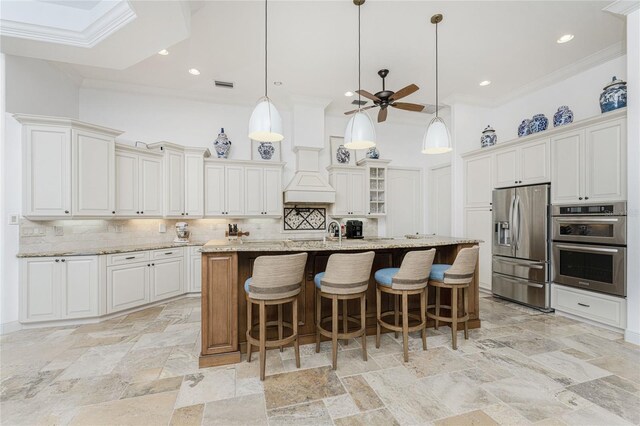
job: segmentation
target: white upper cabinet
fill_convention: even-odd
[[[518,184],[519,176],[519,163],[518,159],[519,157],[518,148],[514,148],[495,153],[495,170],[496,180],[495,187],[506,187]]]
[[[622,119],[616,119],[602,123],[588,126],[583,129],[559,135],[553,138],[551,142],[553,148],[552,163],[552,203],[590,203],[600,201],[621,201],[626,200],[626,121]]]
[[[259,167],[245,167],[245,186],[244,190],[245,196],[245,207],[247,215],[264,215],[264,169]]]
[[[200,148],[185,148],[185,176],[184,181],[185,185],[184,194],[184,204],[185,216],[192,218],[199,218],[204,216],[204,158],[210,156],[209,150]]]
[[[116,137],[123,132],[65,118],[51,117],[17,114],[13,116],[23,125],[23,215],[28,218],[45,219],[80,217],[110,217],[114,215],[115,191],[116,180],[115,175],[114,146]]]
[[[465,184],[464,195],[464,203],[466,207],[477,206],[475,207],[489,206],[491,203],[493,186],[492,173],[493,155],[484,155],[476,157],[465,159],[464,164],[464,180]]]
[[[116,150],[116,216],[132,216],[139,215],[138,200],[139,196],[138,185],[138,155],[127,151]]]
[[[116,200],[115,215],[122,217],[163,217],[163,160],[162,155],[145,150],[139,149],[124,145],[116,144]]]
[[[495,153],[495,175],[496,179],[495,188],[532,184],[545,183],[550,181],[549,163],[550,156],[549,149],[549,139],[543,139],[507,149],[500,150]]]
[[[264,207],[265,215],[272,216],[277,216],[279,217],[283,215],[282,208],[283,191],[282,182],[282,167],[265,167],[264,172]]]
[[[184,159],[184,153],[176,150],[172,150],[166,149],[164,156],[164,169],[163,169],[165,181],[164,182],[164,217],[174,218],[184,216],[185,214],[184,202],[185,198],[184,195],[185,187],[184,183],[185,179],[185,175],[184,170],[185,166]]]
[[[282,172],[280,167],[245,167],[245,211],[246,215],[270,216],[281,216],[282,196],[282,189],[281,176]]]
[[[244,207],[244,166],[225,166],[225,180],[226,186],[225,197],[226,213],[227,215],[240,216],[245,214]]]
[[[162,160],[157,157],[146,155],[141,155],[139,163],[139,201],[140,215],[147,217],[157,217],[162,216],[163,198],[163,182],[162,177],[163,175]]]
[[[225,167],[222,165],[207,163],[209,164],[205,164],[204,174],[205,184],[205,216],[220,216],[226,214],[225,205]]]
[[[345,166],[329,166],[329,182],[336,192],[336,198],[335,202],[330,209],[330,215],[335,217],[358,216],[362,217],[367,215],[367,201],[365,196],[365,192],[368,187],[365,180],[365,173],[366,171],[364,167]]]

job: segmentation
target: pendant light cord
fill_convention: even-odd
[[[358,109],[360,112],[361,106],[362,108],[361,101],[361,97],[360,93],[361,89],[361,3],[358,6]]]
[[[436,69],[435,77],[436,89],[436,109],[435,114],[437,119],[438,115],[438,109],[439,105],[438,92],[438,22],[436,22],[435,37],[436,45],[435,43]]]
[[[268,0],[265,0],[265,83],[265,97],[268,98],[268,83],[267,85],[268,77],[268,70],[267,66],[268,60],[268,50],[267,46],[268,46],[267,42],[268,34],[267,28],[268,22],[267,15],[268,11],[267,4]]]

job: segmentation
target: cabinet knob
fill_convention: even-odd
[[[152,265],[150,264],[146,265],[149,267]]]
[[[585,197],[585,200],[588,200],[589,198],[590,197]]]
[[[579,197],[579,200],[582,200],[583,198],[584,197]]]
[[[187,213],[184,214],[187,215],[188,215],[188,211]]]
[[[55,262],[59,262],[60,260],[59,259],[55,259]]]
[[[65,210],[65,214],[69,214],[69,211],[67,210]]]
[[[137,210],[136,214],[140,214],[139,210],[138,212]]]
[[[67,259],[62,259],[61,262],[65,262],[66,260]]]
[[[152,262],[151,266],[155,266],[154,262],[153,264]]]
[[[112,211],[112,214],[115,214],[116,212],[117,211]]]
[[[185,213],[182,213],[180,214],[184,216]]]
[[[140,214],[143,214],[145,212],[141,211]]]

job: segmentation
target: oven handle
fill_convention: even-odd
[[[573,246],[556,244],[555,247],[562,249],[577,251],[588,252],[612,253],[618,253],[619,251],[618,249],[610,248],[586,248],[578,246]]]
[[[526,267],[532,269],[543,269],[544,267],[542,264],[538,263],[525,263],[511,260],[494,258],[495,261],[500,262],[506,263],[518,266]]]
[[[545,285],[535,283],[531,283],[525,280],[515,279],[517,278],[504,277],[503,275],[502,279],[519,284],[528,286],[536,288],[543,288],[544,286]]]
[[[614,223],[620,220],[617,218],[602,218],[580,219],[574,219],[576,220],[561,218],[555,218],[556,223],[566,223],[579,224],[602,223]]]

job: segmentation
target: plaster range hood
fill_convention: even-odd
[[[284,203],[293,204],[331,204],[335,202],[335,189],[329,185],[325,178],[319,171],[319,148],[300,147],[296,147],[296,171],[293,178],[284,190]]]

